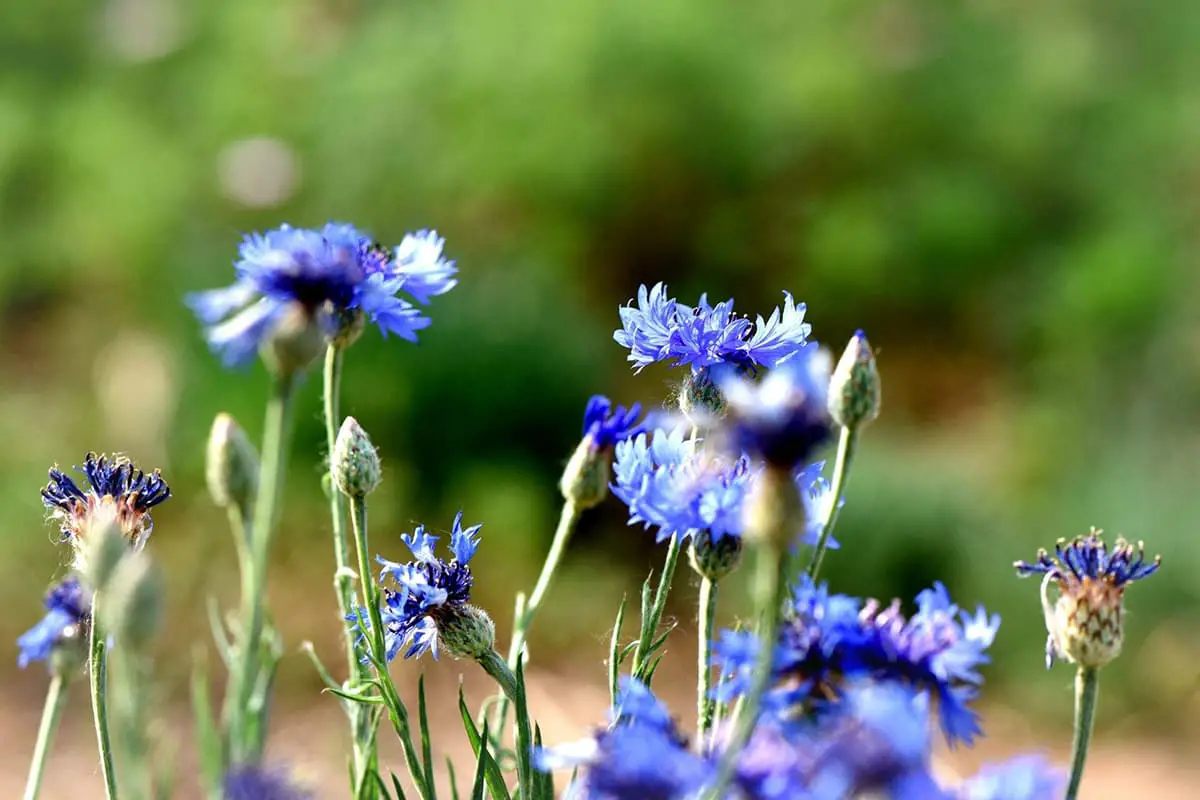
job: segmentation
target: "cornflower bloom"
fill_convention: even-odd
[[[444,240],[431,230],[408,235],[392,252],[349,224],[328,223],[319,230],[295,228],[285,224],[267,233],[248,235],[239,247],[239,258],[235,263],[236,282],[225,288],[194,293],[186,301],[207,329],[205,338],[227,367],[245,364],[290,319],[298,319],[301,327],[315,324],[326,338],[356,336],[364,317],[377,325],[384,336],[391,333],[414,342],[418,331],[432,324],[412,303],[397,296],[402,291],[421,305],[456,286],[454,263],[441,257]]]
[[[134,550],[140,550],[154,528],[150,509],[170,499],[171,491],[158,470],[148,474],[140,470],[128,459],[88,453],[83,466],[77,469],[87,478],[86,488],[82,488],[56,466],[49,470],[49,483],[41,492],[44,505],[49,511],[50,518],[59,524],[63,540],[77,547],[91,520],[102,511],[112,514],[120,529]]]
[[[312,800],[315,795],[293,783],[287,771],[281,768],[269,768],[257,765],[248,765],[232,768],[224,777],[222,791],[224,800]]]
[[[47,612],[43,619],[18,639],[18,665],[23,668],[33,661],[48,660],[56,648],[67,641],[81,641],[81,634],[90,621],[91,609],[91,595],[82,586],[77,578],[70,576],[51,588],[43,600]]]
[[[451,535],[452,560],[446,561],[434,555],[434,548],[439,537],[429,535],[421,525],[411,534],[401,536],[414,559],[406,563],[392,562],[377,555],[377,561],[382,564],[381,581],[391,578],[393,585],[384,584],[381,613],[385,636],[386,658],[391,662],[406,644],[405,658],[418,657],[429,651],[437,659],[440,642],[447,645],[453,656],[463,649],[463,623],[466,618],[476,619],[483,613],[468,604],[474,579],[469,564],[479,544],[477,536],[481,523],[463,529],[461,510],[454,519]],[[367,614],[359,608],[350,618],[360,625],[368,624]]]
[[[1133,545],[1120,538],[1111,550],[1101,537],[1101,531],[1093,528],[1087,536],[1080,536],[1071,541],[1059,540],[1053,556],[1041,549],[1034,563],[1019,561],[1014,564],[1019,576],[1043,575],[1042,600],[1047,632],[1046,665],[1049,669],[1057,656],[1087,668],[1104,666],[1119,655],[1123,642],[1123,595],[1126,586],[1154,574],[1160,566],[1160,556],[1147,563],[1142,544]],[[1056,603],[1051,604],[1047,591],[1050,583],[1055,583],[1061,591]]]
[[[639,421],[641,406],[636,402],[628,409],[619,405],[614,407],[609,399],[601,395],[596,395],[588,400],[584,416],[582,438],[565,469],[559,484],[563,497],[581,510],[596,506],[607,496],[613,456],[614,447],[642,431],[644,426]]]
[[[848,679],[862,678],[903,683],[937,698],[940,726],[949,744],[970,743],[980,731],[977,714],[969,707],[982,681],[977,668],[989,662],[986,653],[999,626],[999,616],[989,617],[981,606],[973,616],[957,608],[940,582],[917,595],[917,613],[907,618],[896,602],[881,611],[879,602],[828,593],[825,584],[815,586],[805,578],[793,594],[791,609],[774,644],[772,689],[763,704],[784,716],[806,706],[821,706],[837,695]],[[715,659],[721,666],[721,681],[716,696],[726,703],[748,691],[760,644],[750,632],[723,631],[715,644]]]

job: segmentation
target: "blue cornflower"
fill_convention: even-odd
[[[589,400],[584,413],[583,434],[585,439],[590,439],[592,446],[600,449],[609,448],[643,431],[643,426],[638,420],[641,413],[641,404],[633,403],[627,411],[624,406],[618,405],[614,407],[611,401],[603,395],[594,395]]]
[[[311,800],[315,797],[313,793],[294,784],[286,770],[277,767],[269,768],[256,765],[247,765],[234,768],[227,772],[223,781],[223,800]]]
[[[765,702],[769,708],[785,709],[834,695],[846,679],[858,677],[902,682],[937,697],[940,725],[949,744],[970,743],[979,731],[978,717],[969,705],[982,681],[977,668],[988,662],[987,652],[999,627],[999,616],[989,617],[981,607],[973,616],[957,608],[940,582],[917,596],[918,613],[906,618],[896,603],[881,611],[879,602],[829,594],[824,584],[815,586],[804,578],[792,598],[790,613],[774,646],[774,670],[777,686]],[[714,660],[721,665],[722,680],[716,695],[726,702],[746,691],[756,662],[757,642],[748,632],[723,632],[716,643]]]
[[[434,547],[439,538],[424,531],[424,526],[418,526],[412,534],[403,534],[401,538],[413,556],[413,560],[406,563],[392,562],[377,555],[377,561],[382,564],[381,581],[390,577],[395,587],[384,585],[381,613],[385,634],[386,657],[389,661],[394,659],[402,647],[409,645],[404,658],[418,657],[428,651],[438,658],[439,625],[462,610],[469,602],[473,579],[468,563],[478,548],[481,523],[463,529],[461,510],[455,517],[451,534],[452,559],[448,561],[434,556]],[[366,615],[360,610],[349,617],[357,624],[366,624]]]
[[[1068,543],[1063,539],[1057,543],[1054,557],[1041,549],[1034,563],[1019,561],[1014,564],[1019,576],[1043,574],[1042,601],[1047,630],[1046,665],[1048,669],[1057,656],[1089,668],[1103,666],[1119,655],[1123,642],[1123,596],[1125,586],[1154,574],[1160,568],[1160,557],[1147,563],[1142,543],[1133,546],[1120,538],[1111,550],[1101,537],[1101,531],[1093,528],[1087,536],[1080,536]],[[1056,603],[1051,603],[1046,590],[1053,582],[1061,592]]]
[[[430,297],[447,292],[456,284],[454,263],[441,258],[443,240],[430,230],[408,235],[393,254],[350,224],[328,223],[320,230],[294,228],[285,224],[264,234],[251,234],[241,243],[235,268],[236,282],[228,287],[191,294],[186,300],[201,322],[208,326],[207,341],[228,367],[247,363],[290,313],[297,309],[307,318],[317,322],[329,338],[358,314],[375,322],[385,336],[390,332],[416,342],[416,332],[432,324],[414,305],[396,295],[402,290],[424,305]]]
[[[985,766],[973,777],[962,784],[955,794],[956,800],[1044,800],[1061,797],[1066,777],[1062,770],[1055,767],[1039,756],[1021,756],[1004,763]]]
[[[797,350],[792,359],[757,383],[741,376],[730,376],[723,380],[720,387],[727,401],[729,414],[727,424],[732,444],[737,452],[744,452],[774,468],[793,470],[807,462],[815,449],[829,437],[830,427],[826,398],[829,382],[830,358],[813,343]]]
[[[150,509],[169,499],[172,493],[158,470],[148,474],[138,469],[129,459],[88,453],[82,467],[77,468],[87,479],[86,487],[82,488],[56,466],[49,470],[49,484],[41,490],[44,506],[49,510],[51,519],[59,524],[63,540],[78,544],[92,516],[102,507],[111,508],[122,531],[135,549],[140,548],[153,529]]]
[[[735,458],[703,446],[703,442],[686,437],[683,426],[670,431],[660,429],[631,438],[617,444],[615,451],[613,493],[629,506],[631,524],[641,523],[646,527],[656,527],[658,542],[675,535],[687,537],[706,530],[715,543],[726,536],[741,536],[745,526],[744,503],[761,474],[746,454]],[[821,475],[823,461],[799,469],[795,477],[806,506],[806,526],[800,538],[805,543],[814,544],[832,509],[832,495],[829,484]]]
[[[18,639],[19,654],[18,665],[23,668],[33,661],[47,660],[56,646],[65,640],[77,637],[90,618],[91,596],[82,586],[79,580],[73,576],[67,578],[49,590],[43,601],[47,612],[44,618]]]
[[[637,371],[654,362],[672,360],[676,366],[689,365],[694,373],[718,365],[773,368],[791,358],[805,343],[812,327],[804,322],[805,306],[796,304],[786,291],[783,309],[776,308],[768,319],[758,316],[756,325],[747,318],[734,316],[732,299],[711,306],[703,295],[696,307],[686,306],[667,296],[667,286],[659,283],[649,290],[644,285],[639,288],[636,307],[632,304],[619,309],[622,328],[614,333],[614,341],[630,351],[628,358]]]

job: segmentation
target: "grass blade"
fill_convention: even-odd
[[[433,778],[434,772],[431,745],[428,729],[426,698],[424,687],[424,677],[423,673],[419,676],[418,689],[418,719],[421,744],[423,772],[427,778],[428,800],[436,800],[436,787]]]
[[[459,696],[459,707],[464,726],[473,750],[478,761],[476,769],[482,769],[488,790],[496,800],[511,800],[511,796],[504,782],[503,776],[496,761],[488,750],[467,706],[460,685]]]

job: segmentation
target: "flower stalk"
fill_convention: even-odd
[[[697,734],[701,741],[713,725],[714,705],[710,696],[712,687],[712,648],[718,596],[718,583],[708,577],[702,577],[699,595],[698,648],[697,668],[698,672],[697,695]]]
[[[806,573],[811,580],[816,583],[829,541],[837,522],[846,485],[857,444],[858,429],[843,426],[840,434],[831,485],[832,503],[827,522],[822,528],[812,554]]]
[[[114,769],[113,752],[109,728],[107,697],[107,648],[104,633],[101,629],[97,612],[99,604],[99,591],[93,596],[92,607],[92,619],[89,643],[89,663],[90,689],[94,723],[99,751],[101,771],[105,786],[105,795],[108,800],[113,800],[119,796]]]
[[[1075,706],[1071,769],[1065,800],[1077,800],[1090,744],[1099,691],[1099,668],[1081,666],[1077,672],[1075,682]]]
[[[24,800],[36,800],[39,794],[49,750],[57,729],[66,700],[68,679],[65,675],[57,672],[52,677],[51,682],[48,688],[25,789],[23,796]]]

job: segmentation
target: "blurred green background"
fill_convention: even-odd
[[[0,665],[31,706],[40,703],[41,670],[16,671],[14,639],[40,616],[39,595],[69,557],[54,546],[36,493],[50,463],[77,464],[88,449],[121,451],[165,473],[177,497],[157,512],[152,548],[170,573],[171,622],[159,665],[169,697],[182,696],[193,639],[206,637],[205,596],[231,601],[236,586],[229,533],[204,492],[202,450],[213,414],[229,410],[257,438],[267,380],[260,366],[230,375],[207,352],[182,294],[228,283],[240,234],[277,225],[353,221],[387,243],[418,227],[437,227],[461,269],[461,286],[435,302],[419,347],[368,332],[348,356],[344,408],[369,430],[385,456],[385,485],[373,499],[373,541],[383,554],[402,555],[399,534],[420,521],[444,531],[458,508],[484,523],[477,595],[507,636],[513,591],[531,586],[558,513],[557,476],[577,440],[583,404],[593,391],[655,407],[667,401],[680,374],[662,368],[634,376],[611,338],[619,307],[643,284],[665,279],[681,300],[735,296],[743,313],[769,312],[787,288],[808,305],[815,338],[837,349],[860,326],[878,350],[886,408],[862,444],[828,575],[840,591],[906,598],[939,577],[965,606],[982,602],[1005,616],[985,696],[1039,715],[1039,727],[1069,723],[1068,670],[1042,671],[1043,628],[1035,581],[1017,583],[1010,563],[1096,525],[1164,554],[1162,574],[1130,591],[1126,655],[1109,671],[1100,725],[1197,733],[1193,687],[1200,672],[1197,589],[1200,443],[1200,249],[1200,4],[1132,3],[757,2],[469,0],[420,3],[121,0],[0,5],[0,292],[3,360],[0,562]],[[614,500],[585,520],[533,641],[540,662],[599,684],[605,636],[620,595],[637,585],[662,554]],[[337,663],[325,504],[320,491],[319,377],[304,386],[290,489],[272,580],[272,604],[292,645],[307,637]],[[679,581],[675,611],[685,628],[693,621],[691,577]],[[282,687],[316,696],[316,681],[301,664]],[[681,636],[678,670],[691,670],[690,637]],[[730,592],[729,618],[745,606]]]

